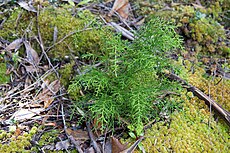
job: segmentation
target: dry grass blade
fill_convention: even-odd
[[[53,38],[53,43],[55,44],[57,40],[58,36],[58,29],[55,25],[54,29]]]
[[[19,7],[21,7],[26,10],[32,12],[37,12],[35,8],[31,5],[26,2],[22,1],[17,3],[21,6]]]
[[[21,109],[15,112],[11,118],[8,120],[12,120],[13,119],[17,121],[22,121],[28,119],[30,119],[38,114],[39,114],[43,111],[45,110],[42,108],[35,108],[33,109]]]

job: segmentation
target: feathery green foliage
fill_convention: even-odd
[[[140,135],[143,129],[144,124],[148,122],[149,119],[156,117],[159,113],[156,108],[161,105],[154,106],[153,103],[160,94],[162,94],[162,90],[175,90],[178,85],[158,77],[157,73],[166,68],[172,67],[170,64],[169,59],[165,57],[166,52],[168,52],[180,47],[181,41],[179,37],[174,30],[175,27],[169,23],[158,18],[154,18],[144,27],[140,30],[136,39],[132,43],[122,40],[119,35],[115,36],[111,35],[104,39],[105,44],[103,44],[102,51],[104,54],[97,58],[93,63],[101,63],[101,65],[97,67],[86,67],[82,68],[83,73],[77,76],[69,87],[69,94],[74,96],[78,104],[84,109],[88,109],[89,115],[97,120],[100,124],[102,129],[107,127],[112,128],[116,122],[121,118],[127,120],[130,124],[128,127],[138,135]],[[80,89],[84,92],[85,96],[79,96]]]

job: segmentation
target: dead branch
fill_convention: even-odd
[[[206,104],[206,105],[213,107],[215,112],[221,116],[221,118],[223,118],[230,127],[230,112],[229,112],[226,110],[216,102],[200,90],[197,88],[188,83],[182,79],[178,76],[174,74],[169,72],[165,72],[165,76],[171,80],[181,82],[179,83],[183,84],[186,89],[191,92],[196,96],[202,100],[204,100]]]

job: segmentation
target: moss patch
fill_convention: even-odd
[[[30,152],[31,142],[33,135],[37,132],[37,128],[35,127],[34,127],[28,132],[30,133],[25,132],[18,136],[16,136],[12,133],[4,131],[5,130],[0,130],[0,142],[1,140],[0,148],[1,152],[7,152],[5,153],[12,152]]]
[[[153,127],[147,130],[145,135],[146,139],[143,141],[143,145],[147,152],[213,152],[228,152],[230,147],[229,138],[229,127],[224,121],[220,119],[216,120],[213,111],[210,115],[209,107],[201,100],[196,97],[190,92],[188,93],[184,90],[178,100],[184,100],[183,111],[177,112],[179,111],[174,112],[171,116],[171,122],[159,122],[153,125]],[[195,73],[192,73],[184,69],[185,73],[186,73],[188,78],[188,82],[202,90],[206,94],[210,93],[212,98],[222,105],[226,110],[230,111],[229,102],[229,96],[230,80],[224,80],[220,82],[216,85],[220,78],[209,78],[205,75],[205,71],[197,66],[195,66]],[[191,62],[185,61],[186,67],[190,67]]]
[[[0,84],[3,84],[9,82],[10,78],[9,75],[6,75],[6,69],[7,71],[6,63],[4,63],[0,62]]]
[[[177,112],[173,113],[171,123],[157,122],[159,123],[154,124],[152,128],[147,131],[145,137],[147,138],[142,142],[147,152],[207,152],[227,152],[230,146],[229,141],[229,131],[228,126],[222,123],[214,121],[213,117],[210,118],[210,115],[208,109],[204,104],[204,102],[195,97],[191,98],[190,100],[186,100],[187,98],[184,93],[184,97],[186,101],[184,105],[184,110],[181,112]]]
[[[183,1],[184,5],[171,4],[167,1],[161,1],[161,3],[153,3],[155,2],[145,4],[139,5],[143,10],[143,12],[147,11],[154,16],[159,16],[176,23],[178,26],[178,32],[184,37],[187,42],[185,44],[186,50],[187,50],[196,54],[199,53],[206,54],[227,56],[230,54],[229,49],[229,45],[225,42],[229,42],[229,41],[225,32],[224,26],[230,22],[226,21],[223,21],[221,15],[223,16],[226,10],[229,10],[229,2],[225,1],[217,1],[205,2],[201,1],[205,7],[196,7],[190,4],[195,2],[191,0],[191,3],[185,2]],[[165,9],[165,3],[169,3],[170,9]]]
[[[103,43],[102,38],[108,36],[108,31],[106,28],[102,28],[96,19],[96,16],[92,15],[88,10],[78,12],[76,16],[71,16],[71,6],[67,5],[63,5],[62,7],[55,8],[52,6],[47,7],[41,10],[38,20],[38,24],[40,28],[41,37],[42,37],[45,48],[51,46],[55,43],[53,38],[55,26],[58,30],[56,43],[72,32],[74,33],[68,37],[52,48],[48,53],[51,60],[62,59],[66,56],[78,56],[82,54],[89,53],[97,53],[99,56],[102,52],[101,50],[101,46]],[[4,24],[2,32],[0,33],[0,37],[1,37],[9,41],[13,41],[17,38],[24,37],[29,38],[29,39],[37,35],[37,31],[36,14],[25,11],[19,8],[15,8],[15,10],[11,13],[9,17]],[[39,44],[35,40],[31,42],[33,47],[37,52],[42,53]]]

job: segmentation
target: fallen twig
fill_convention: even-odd
[[[72,142],[79,153],[83,153],[82,149],[81,148],[79,143],[74,139],[72,135],[68,135],[67,130],[66,132],[67,126],[66,125],[64,111],[63,104],[61,104],[62,119],[63,121],[64,126],[64,130],[69,140]]]
[[[128,38],[128,39],[133,41],[134,39],[134,34],[133,34],[124,28],[114,22],[107,23],[110,25],[113,27],[114,27],[114,28],[117,32],[121,32],[124,37]]]
[[[39,41],[38,42],[41,48],[42,52],[45,56],[49,64],[54,71],[57,77],[59,78],[59,74],[58,73],[52,64],[44,48],[44,44],[41,36],[39,24],[39,18],[38,20],[39,14],[39,9],[40,5],[38,5],[37,12],[36,20],[37,26],[38,35]],[[41,57],[42,59],[42,56]]]
[[[93,22],[90,22],[90,23],[83,28],[84,29],[78,30],[73,31],[66,35],[61,39],[57,42],[52,45],[46,49],[46,52],[50,51],[53,47],[59,44],[65,40],[67,38],[76,33],[77,33],[90,30],[97,29],[101,27],[89,28],[88,28],[91,24]]]
[[[202,91],[188,83],[182,79],[178,76],[174,74],[169,72],[165,72],[165,76],[166,76],[171,80],[177,81],[186,86],[183,86],[189,91],[190,91],[196,96],[202,100],[204,100],[207,105],[213,107],[215,112],[217,112],[226,122],[230,127],[230,112],[229,112],[223,108],[216,102],[208,96],[202,92]]]
[[[121,152],[119,153],[132,153],[138,145],[144,138],[145,137],[140,137],[135,143],[128,148],[124,150]]]
[[[32,91],[30,90],[34,90],[34,86],[36,86],[39,82],[43,80],[49,75],[50,75],[53,69],[46,71],[46,73],[41,76],[41,77],[36,80],[37,81],[32,84],[28,86],[22,90],[21,90],[17,92],[11,93],[13,94],[8,95],[3,98],[0,99],[0,102],[4,101],[8,99],[13,98],[13,97],[26,91],[27,92]],[[58,66],[53,67],[55,68]]]
[[[86,125],[89,137],[90,137],[91,141],[91,142],[96,153],[101,153],[101,151],[98,145],[97,144],[97,143],[93,134],[90,127],[90,123],[87,122]]]

